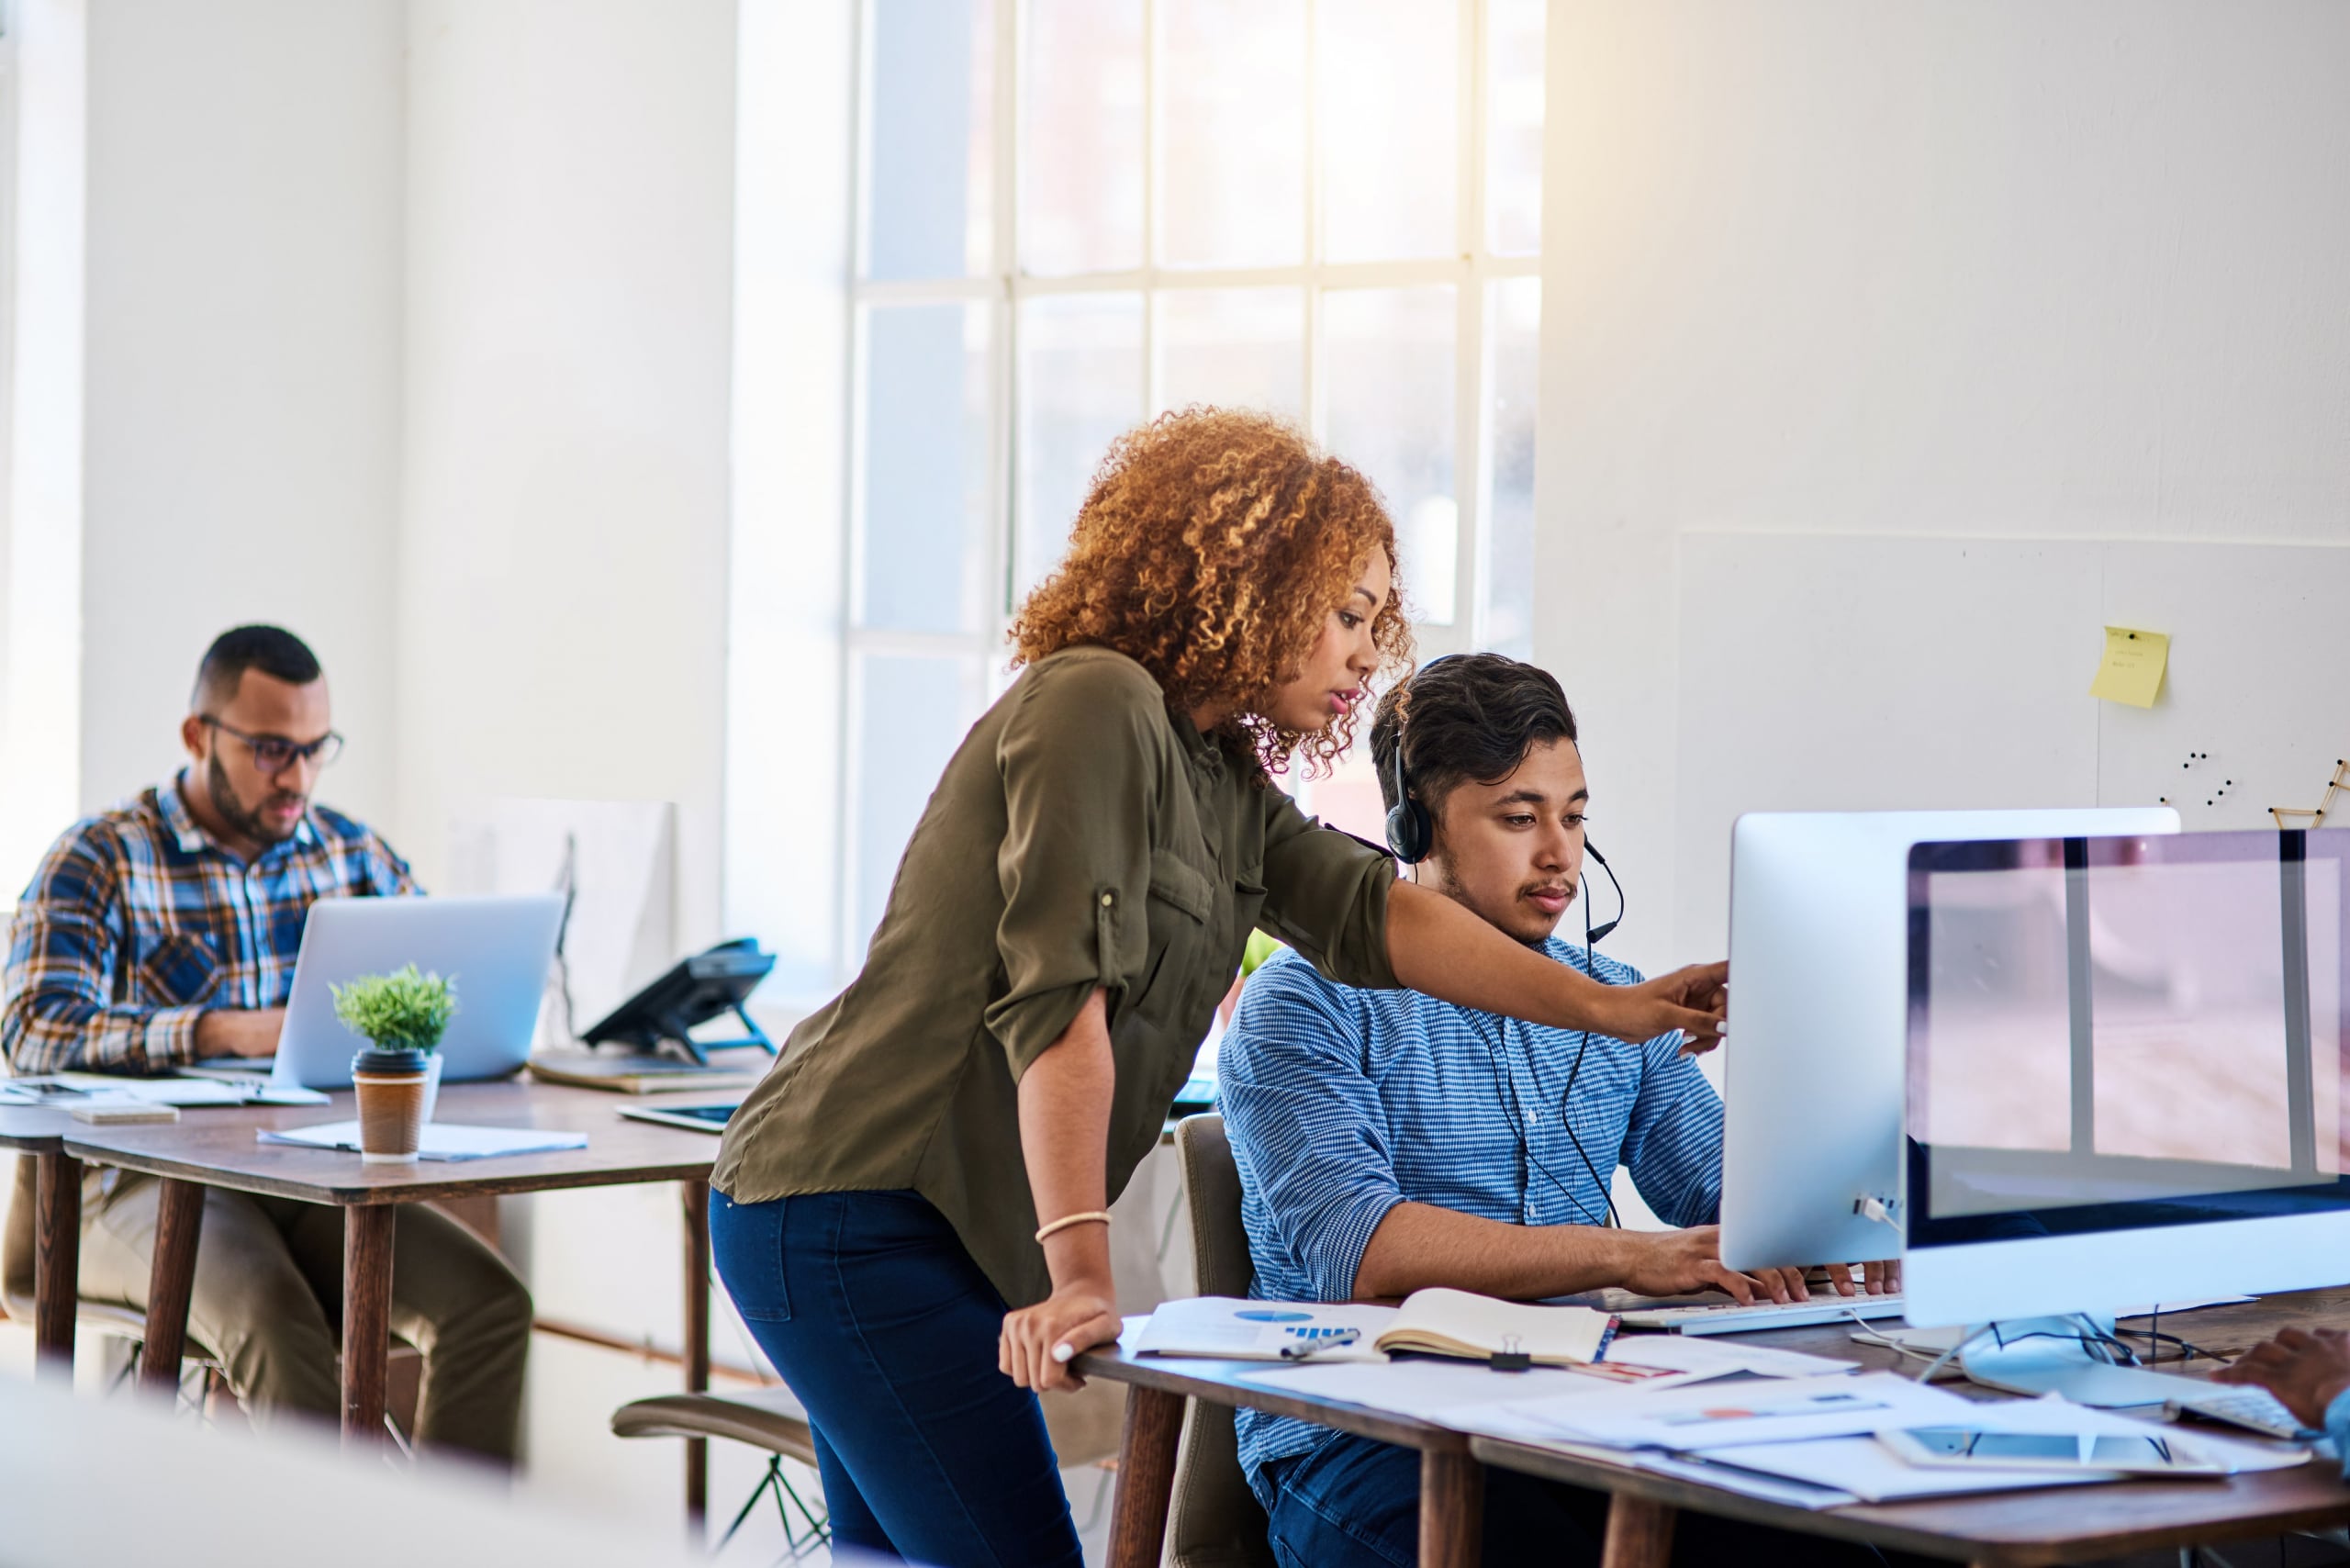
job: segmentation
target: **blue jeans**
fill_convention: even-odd
[[[1036,1395],[998,1370],[998,1340],[1006,1305],[937,1210],[911,1191],[809,1194],[744,1205],[714,1192],[709,1215],[714,1260],[723,1283],[759,1344],[809,1414],[835,1542],[941,1568],[1081,1568],[1081,1553]]]
[[[1409,1568],[1417,1562],[1419,1456],[1417,1451],[1345,1433],[1304,1455],[1270,1462],[1251,1481],[1269,1515],[1270,1541],[1281,1568]],[[1486,1473],[1483,1562],[1490,1568],[1573,1568],[1600,1562],[1609,1499],[1603,1495],[1490,1467]],[[1886,1560],[1868,1547],[1785,1532],[1684,1511],[1676,1521],[1673,1562],[1690,1568],[1762,1568],[1766,1565],[1882,1565]]]

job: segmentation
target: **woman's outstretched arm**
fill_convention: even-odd
[[[1387,957],[1400,983],[1449,1002],[1555,1027],[1593,1032],[1638,1043],[1679,1029],[1688,1037],[1684,1049],[1700,1053],[1720,1043],[1726,1004],[1727,962],[1692,966],[1635,986],[1607,986],[1521,945],[1445,895],[1400,880],[1389,891],[1386,920]]]

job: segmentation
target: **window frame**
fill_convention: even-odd
[[[990,269],[982,274],[925,279],[871,279],[875,0],[858,0],[854,28],[856,59],[847,300],[850,364],[845,389],[849,442],[843,590],[836,930],[841,973],[850,973],[879,912],[859,909],[864,671],[871,656],[923,656],[978,661],[984,698],[997,694],[1008,681],[1002,656],[1020,573],[1020,330],[1024,305],[1038,298],[1112,293],[1141,297],[1140,403],[1147,418],[1158,410],[1164,378],[1157,334],[1162,292],[1293,288],[1304,297],[1299,373],[1302,408],[1309,434],[1324,440],[1327,409],[1322,379],[1324,301],[1332,291],[1448,285],[1454,294],[1454,498],[1457,510],[1454,603],[1449,622],[1415,622],[1422,659],[1483,647],[1490,621],[1494,354],[1487,305],[1493,284],[1541,276],[1541,253],[1495,252],[1488,215],[1489,0],[1458,0],[1454,241],[1451,254],[1413,260],[1331,263],[1319,259],[1324,175],[1316,91],[1319,7],[1344,0],[1304,0],[1304,261],[1257,267],[1169,266],[1159,263],[1161,198],[1160,0],[1141,0],[1143,40],[1141,267],[1061,275],[1029,274],[1018,266],[1024,168],[1020,144],[1024,0],[993,0]],[[863,625],[867,569],[865,473],[867,375],[867,323],[871,308],[948,305],[982,308],[988,316],[987,611],[976,631],[917,632]]]

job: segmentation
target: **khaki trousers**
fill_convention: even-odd
[[[341,1405],[337,1360],[341,1309],[343,1215],[339,1208],[207,1188],[189,1315],[189,1338],[214,1354],[254,1425],[265,1427],[288,1411],[338,1420]],[[452,1218],[419,1204],[400,1204],[395,1221],[391,1329],[423,1353],[424,1370],[415,1438],[422,1445],[457,1450],[510,1465],[516,1452],[532,1308],[527,1288],[496,1251]],[[110,1190],[87,1193],[78,1285],[83,1297],[145,1310],[161,1186],[155,1179],[122,1172]]]

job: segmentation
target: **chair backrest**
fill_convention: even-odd
[[[1179,1453],[1171,1510],[1169,1557],[1174,1568],[1275,1568],[1267,1539],[1267,1519],[1238,1462],[1233,1410],[1192,1400],[1189,1406]],[[1198,1289],[1203,1295],[1247,1296],[1254,1277],[1241,1216],[1241,1186],[1221,1115],[1187,1117],[1176,1128],[1177,1151],[1190,1215]]]

